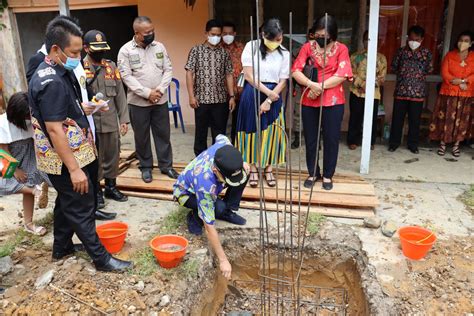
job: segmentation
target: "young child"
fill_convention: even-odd
[[[37,170],[34,148],[33,135],[33,130],[31,124],[27,93],[21,92],[13,95],[10,99],[7,106],[6,113],[0,115],[0,148],[12,155],[19,163],[14,175],[11,179],[6,179],[0,178],[0,196],[23,193],[24,230],[32,234],[41,236],[46,235],[47,231],[44,227],[36,226],[33,222],[33,213],[35,201],[35,197],[39,197],[42,193],[41,184],[45,181],[49,181],[44,173]]]

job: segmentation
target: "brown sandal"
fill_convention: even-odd
[[[258,174],[259,174],[258,171],[250,171],[249,174],[249,179],[248,184],[249,182],[250,187],[255,188],[258,186],[259,181]],[[256,179],[251,175],[256,174]]]
[[[442,145],[444,144],[440,144],[438,149],[437,154],[440,156],[444,156],[446,152],[446,144]]]
[[[452,155],[457,158],[458,156],[459,158],[461,153],[460,149],[460,146],[458,145],[454,145],[452,149]]]
[[[268,186],[271,187],[275,187],[276,185],[276,180],[274,176],[273,175],[272,171],[266,171],[264,172],[265,176],[265,180]],[[268,175],[271,175],[271,177],[266,176]]]

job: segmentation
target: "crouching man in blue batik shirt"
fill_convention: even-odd
[[[219,260],[221,273],[230,280],[231,272],[231,266],[224,252],[214,225],[217,218],[238,225],[244,225],[246,220],[235,213],[239,208],[241,198],[246,185],[249,168],[248,164],[244,163],[240,152],[232,146],[228,138],[223,135],[218,135],[214,144],[195,158],[184,170],[179,176],[174,186],[173,196],[181,206],[191,209],[187,217],[188,230],[192,233],[198,235],[202,234],[202,229],[204,225],[211,246]],[[217,196],[227,187],[227,190],[223,199]]]

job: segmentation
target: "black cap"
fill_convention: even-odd
[[[108,44],[106,39],[105,34],[100,31],[96,30],[89,30],[84,36],[84,45],[88,46],[92,51],[103,51],[110,50],[110,46]]]
[[[225,145],[217,150],[214,159],[214,163],[219,172],[224,176],[226,184],[233,187],[238,186],[246,182],[247,178],[247,174],[243,168],[243,161],[241,153],[234,147],[230,145]]]

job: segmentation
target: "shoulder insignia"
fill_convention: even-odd
[[[115,69],[115,74],[116,80],[121,80],[121,77],[120,72],[118,68]]]
[[[38,75],[41,79],[42,78],[49,75],[55,75],[56,73],[56,69],[55,71],[52,67],[48,67],[40,70],[38,70]]]
[[[156,58],[159,59],[163,59],[164,55],[163,52],[159,52],[157,53],[156,54]]]

